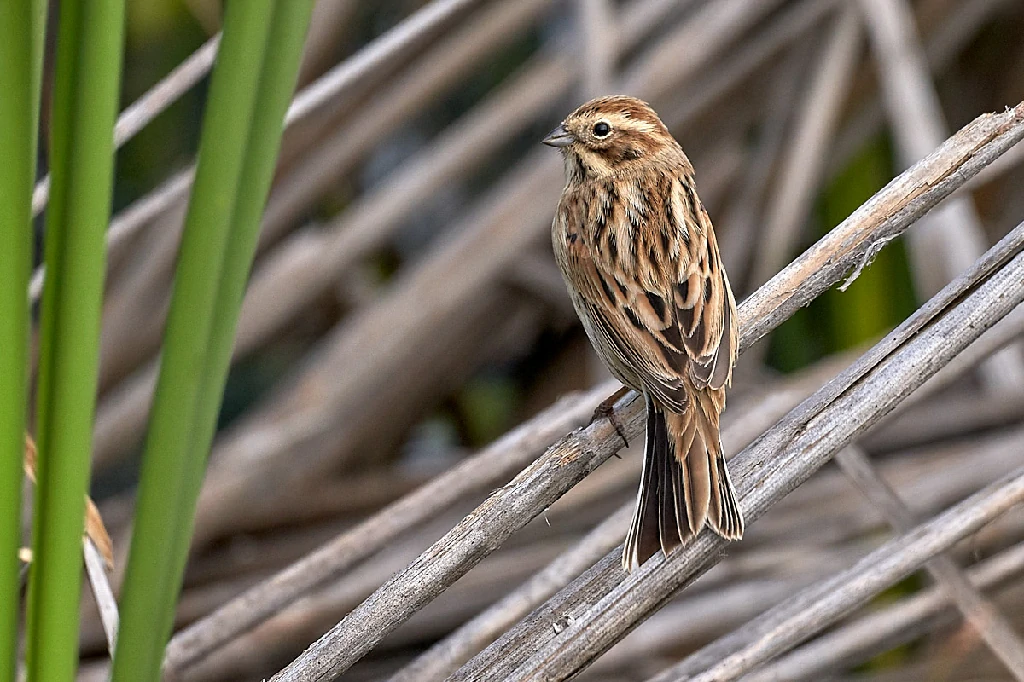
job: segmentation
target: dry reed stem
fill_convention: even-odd
[[[935,587],[847,623],[791,652],[744,678],[744,682],[801,682],[821,679],[822,675],[854,665],[913,640],[941,625],[954,621],[957,611],[941,588]],[[1024,544],[1018,544],[967,570],[968,577],[978,589],[993,589],[1019,578],[1024,572]]]
[[[863,603],[886,587],[911,573],[932,557],[981,527],[1024,499],[1024,469],[1019,469],[940,515],[899,536],[866,556],[848,569],[783,602],[654,678],[650,682],[675,682],[685,680],[696,682],[727,682],[735,679],[822,629]]]
[[[993,604],[974,588],[950,556],[943,554],[926,563],[925,567],[1001,661],[1018,681],[1024,679],[1024,647],[1010,625]],[[880,511],[894,529],[900,533],[910,532],[917,520],[898,495],[884,480],[875,469],[870,460],[858,446],[852,445],[836,454],[836,461],[845,474],[875,508]]]

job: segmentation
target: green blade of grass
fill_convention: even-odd
[[[85,2],[62,3],[58,29],[53,103],[50,162],[52,189],[46,224],[45,263],[48,274],[43,296],[40,341],[37,440],[39,454],[27,627],[27,664],[29,680],[43,682],[73,680],[77,666],[78,626],[85,496],[88,487],[92,425],[96,392],[101,303],[105,261],[104,233],[110,217],[113,169],[113,130],[118,101],[124,16],[123,0],[92,0]]]
[[[312,0],[253,1],[227,3],[222,44],[214,72],[200,146],[196,181],[186,223],[165,339],[161,370],[146,444],[131,552],[123,591],[121,629],[113,670],[114,682],[156,678],[171,627],[191,534],[194,510],[224,386],[238,314],[279,145],[284,116],[297,75],[301,49],[312,6]]]
[[[296,84],[307,29],[314,4],[313,0],[278,0],[274,12],[268,50],[264,60],[258,95],[259,105],[255,111],[231,229],[230,247],[225,256],[221,280],[215,304],[215,313],[204,382],[199,395],[200,422],[193,432],[192,450],[203,457],[193,468],[186,492],[185,508],[181,511],[187,515],[188,527],[179,535],[176,559],[184,567],[191,538],[195,509],[205,469],[205,457],[211,447],[229,368],[240,309],[258,241],[261,219],[273,176],[283,130],[284,119]]]
[[[0,266],[0,359],[0,682],[11,682],[15,679],[20,591],[18,554],[21,532],[22,462],[25,444],[28,360],[29,310],[27,290],[32,254],[31,196],[34,176],[37,135],[38,88],[46,4],[40,0],[0,3],[0,82],[5,83],[5,94],[0,99],[0,149],[4,150],[4,162],[0,164]]]

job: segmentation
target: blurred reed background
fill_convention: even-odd
[[[738,300],[743,299],[907,168],[981,113],[1006,111],[1024,99],[1024,5],[1018,0],[433,0],[319,0],[300,77],[306,109],[293,108],[239,325],[235,357],[203,492],[168,665],[169,680],[253,680],[277,672],[567,431],[586,423],[598,393],[552,403],[606,381],[571,308],[551,255],[547,230],[562,186],[561,160],[538,140],[574,107],[592,95],[620,92],[647,98],[662,115],[696,167],[699,190],[714,221]],[[811,584],[838,573],[909,526],[940,513],[1024,463],[1024,360],[1017,345],[982,359],[1024,331],[1019,309],[990,344],[948,381],[858,438],[841,469],[829,464],[752,526],[719,564],[589,666],[580,680],[646,680]],[[197,83],[148,107],[162,111],[118,152],[91,489],[115,542],[118,583],[130,530],[134,485],[170,288],[206,86],[209,46],[170,85]],[[734,454],[906,317],[1024,219],[1024,148],[1018,144],[901,238],[887,244],[844,292],[833,287],[742,356],[726,416],[726,449]],[[746,672],[755,680],[1022,680],[1024,617],[1024,510],[1019,506],[949,550],[954,563],[927,573],[920,564],[823,635],[824,620],[798,651]],[[622,540],[627,519],[618,510],[636,495],[642,438],[603,465],[355,663],[343,680],[441,680]],[[207,0],[129,2],[122,110],[217,34],[221,3]],[[486,619],[473,620],[595,529],[589,557],[518,605],[506,601]],[[373,516],[480,449],[496,455],[442,495]],[[82,679],[105,680],[108,648],[90,597],[83,607]],[[264,582],[328,543],[341,548],[302,589]],[[245,627],[207,618],[252,587],[263,614]],[[969,625],[934,585],[941,582],[996,621],[995,631]],[[958,566],[981,578],[993,602],[976,601]],[[879,473],[911,508],[887,507]],[[547,628],[573,627],[575,611]],[[482,667],[460,679],[491,679]]]

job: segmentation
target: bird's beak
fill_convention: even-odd
[[[574,136],[565,129],[564,125],[559,125],[546,136],[542,141],[545,145],[558,148],[565,147],[573,143],[575,140]]]

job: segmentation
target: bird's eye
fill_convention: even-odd
[[[599,138],[603,138],[609,135],[611,131],[611,126],[607,122],[603,121],[598,121],[593,127],[593,134]]]

